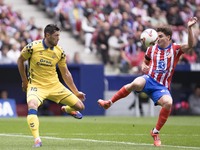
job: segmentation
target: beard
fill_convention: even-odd
[[[51,46],[52,47],[57,45],[58,43],[59,42],[55,40],[51,40],[50,42],[49,40],[49,43]]]

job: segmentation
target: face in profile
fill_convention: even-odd
[[[55,46],[58,44],[60,33],[60,31],[57,31],[52,34],[47,34],[47,38],[46,36],[48,43],[52,46],[50,47]]]

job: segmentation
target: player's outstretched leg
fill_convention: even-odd
[[[110,100],[107,101],[100,99],[97,101],[98,104],[105,109],[108,109],[112,104],[121,99],[129,95],[131,92],[126,89],[126,86],[123,86],[120,90],[115,93]]]
[[[68,106],[62,106],[61,109],[64,113],[65,112],[70,115],[77,119],[82,119],[83,115],[78,111],[77,111],[74,109]]]
[[[112,101],[110,100],[106,100],[108,101],[100,99],[96,102],[100,105],[98,106],[100,106],[104,108],[104,109],[108,109],[112,104]]]
[[[154,130],[153,128],[150,132],[151,135],[154,141],[154,146],[161,146],[161,141],[159,136],[159,132],[155,133],[157,132],[153,132]]]

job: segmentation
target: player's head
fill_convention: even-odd
[[[50,47],[55,46],[56,46],[59,40],[60,30],[55,24],[49,24],[45,27],[44,31],[44,35],[46,44]]]
[[[170,26],[161,26],[156,29],[156,30],[158,34],[158,42],[157,40],[158,45],[162,48],[166,48],[171,42],[172,36],[172,28],[171,30]]]

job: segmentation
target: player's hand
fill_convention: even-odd
[[[198,20],[197,17],[191,17],[189,21],[188,22],[188,27],[192,27],[197,21]]]
[[[84,101],[85,99],[85,93],[79,91],[76,95],[81,101]]]
[[[149,66],[144,63],[142,63],[142,67],[141,68],[142,72],[146,74],[146,72],[147,74],[149,70]]]

